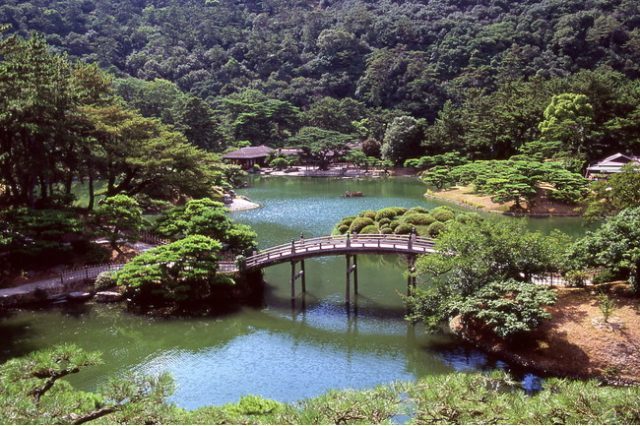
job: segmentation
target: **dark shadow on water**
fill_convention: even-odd
[[[520,382],[520,385],[525,392],[529,394],[534,394],[542,389],[543,385],[544,375],[536,374],[525,368],[515,366],[497,357],[482,351],[470,344],[452,336],[452,340],[447,342],[439,343],[432,342],[428,347],[422,348],[424,351],[432,353],[456,371],[461,372],[469,372],[502,370],[510,374],[515,380]]]
[[[1,343],[0,347],[0,363],[3,363],[12,358],[25,355],[38,349],[38,348],[27,343],[29,335],[32,334],[31,328],[28,321],[14,322],[10,322],[15,313],[4,311],[0,313],[0,338]]]

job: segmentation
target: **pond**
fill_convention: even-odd
[[[385,383],[454,371],[505,368],[505,364],[463,344],[451,336],[426,334],[420,327],[409,326],[403,319],[405,313],[400,295],[406,291],[405,262],[396,256],[359,256],[359,295],[347,309],[344,302],[345,257],[327,257],[307,261],[307,293],[291,305],[289,283],[290,265],[273,266],[265,271],[266,288],[262,305],[215,317],[204,318],[158,319],[127,314],[116,306],[61,307],[42,311],[22,311],[0,320],[0,361],[59,343],[74,343],[85,349],[102,351],[105,363],[82,372],[72,379],[73,385],[92,391],[109,376],[132,370],[145,373],[170,372],[176,381],[176,390],[170,400],[187,409],[236,401],[243,395],[254,394],[283,401],[294,401],[318,395],[333,388],[365,388]],[[424,186],[414,179],[357,180],[265,177],[252,179],[250,188],[238,191],[262,205],[260,209],[235,213],[233,218],[256,228],[262,248],[300,238],[329,234],[338,219],[365,209],[377,209],[391,205],[436,207],[437,203],[423,199]],[[547,232],[555,228],[577,235],[583,232],[580,220],[568,218],[554,219],[505,219],[527,221],[529,227]],[[362,191],[363,198],[343,198],[344,191]]]

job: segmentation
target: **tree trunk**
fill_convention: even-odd
[[[631,270],[630,276],[630,280],[633,290],[633,291],[636,296],[640,296],[640,260],[638,260],[635,265]]]
[[[91,171],[89,174],[88,184],[89,196],[89,203],[87,209],[90,211],[92,211],[94,207],[95,198],[94,185],[94,181],[93,174]]]
[[[66,176],[65,181],[65,195],[67,195],[67,196],[71,194],[73,178],[73,175],[70,173]]]

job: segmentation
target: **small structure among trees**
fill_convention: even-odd
[[[223,160],[227,160],[239,165],[244,169],[247,170],[251,168],[256,164],[261,167],[265,166],[268,158],[274,151],[273,149],[264,145],[257,146],[245,147],[235,151],[228,153],[223,156]]]
[[[640,166],[640,156],[627,155],[620,153],[616,153],[588,167],[586,176],[587,178],[596,180],[600,177],[607,177],[612,174],[623,172],[623,167],[627,165],[632,164]]]

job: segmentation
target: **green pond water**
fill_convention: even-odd
[[[175,379],[176,391],[171,400],[180,406],[191,409],[206,405],[232,402],[249,393],[284,401],[294,401],[318,395],[333,388],[365,388],[398,380],[411,380],[428,374],[441,374],[453,371],[507,368],[505,364],[463,344],[450,336],[425,334],[421,327],[411,327],[403,320],[404,310],[399,294],[406,291],[404,259],[393,256],[358,256],[360,294],[349,309],[344,304],[345,257],[326,257],[307,261],[307,294],[292,305],[289,299],[289,265],[273,266],[265,271],[266,290],[261,305],[216,317],[169,319],[147,318],[126,313],[118,306],[64,306],[38,311],[20,311],[0,319],[0,361],[64,342],[103,352],[104,365],[89,368],[72,378],[73,385],[92,391],[110,375],[133,371],[146,373],[169,372]],[[250,187],[239,191],[262,205],[260,209],[235,213],[233,218],[256,228],[262,248],[296,239],[328,234],[339,219],[366,209],[377,209],[391,205],[436,207],[437,203],[423,199],[424,186],[415,179],[355,180],[266,177],[253,179]],[[529,227],[547,232],[555,228],[577,235],[585,231],[578,219],[506,219],[527,221]],[[364,198],[343,198],[344,191],[363,191]],[[523,372],[524,382],[536,381],[534,377]]]

